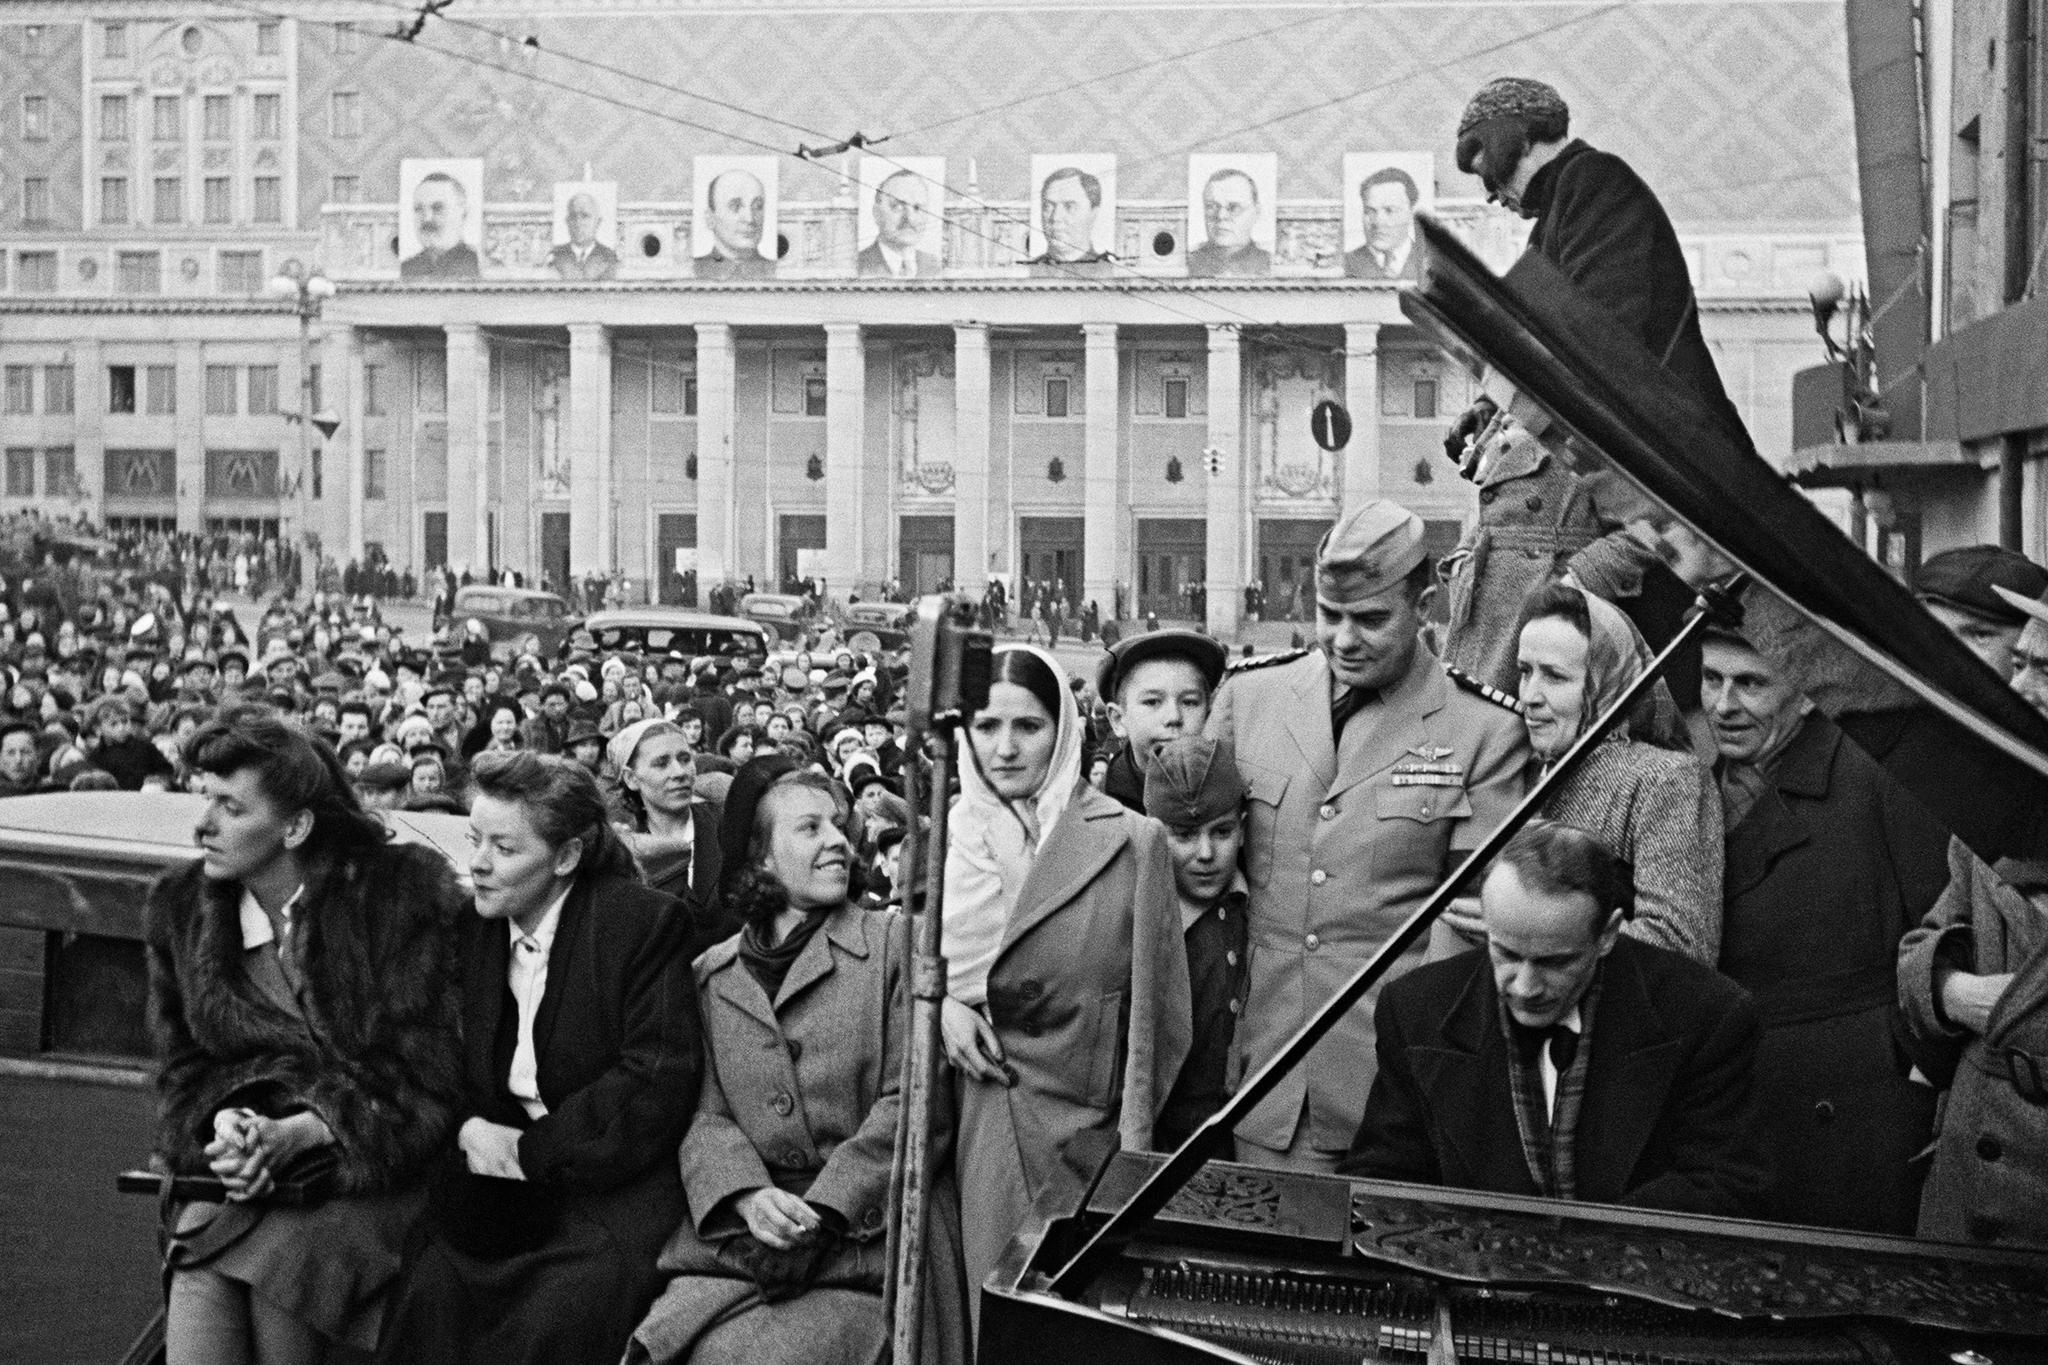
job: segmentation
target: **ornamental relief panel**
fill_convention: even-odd
[[[951,458],[956,442],[954,360],[950,349],[933,346],[914,346],[900,352],[896,361],[893,394],[896,469],[899,491],[909,500],[928,500],[950,495],[954,487],[954,468]]]
[[[1342,400],[1343,379],[1340,359],[1304,351],[1266,351],[1252,363],[1251,436],[1257,474],[1255,496],[1262,501],[1284,503],[1299,509],[1320,504],[1333,508],[1336,500],[1335,456],[1316,445],[1307,423],[1299,418],[1324,399]]]

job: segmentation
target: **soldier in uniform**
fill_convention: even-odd
[[[1231,741],[1248,793],[1244,868],[1249,888],[1251,983],[1236,1039],[1241,1068],[1261,1065],[1374,953],[1520,799],[1530,750],[1511,697],[1444,667],[1418,637],[1434,591],[1420,517],[1393,502],[1373,500],[1342,519],[1320,543],[1316,566],[1317,648],[1241,665],[1219,689],[1208,733]],[[1373,993],[1237,1128],[1239,1158],[1266,1166],[1332,1170],[1357,1130],[1374,1075]],[[1421,963],[1418,944],[1395,973]]]

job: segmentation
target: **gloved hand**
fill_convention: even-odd
[[[810,1287],[838,1240],[836,1235],[821,1229],[808,1239],[787,1250],[774,1249],[747,1232],[732,1237],[720,1249],[721,1258],[729,1261],[752,1279],[765,1302],[773,1303],[796,1297]]]
[[[1498,406],[1489,398],[1482,396],[1468,408],[1450,427],[1443,441],[1446,456],[1463,469],[1471,458],[1473,444],[1498,414]]]

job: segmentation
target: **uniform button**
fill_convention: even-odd
[[[793,1097],[786,1092],[778,1092],[771,1101],[771,1106],[778,1115],[787,1116],[793,1112],[794,1104]]]
[[[863,1224],[870,1229],[880,1227],[883,1220],[882,1212],[879,1208],[869,1207],[862,1215]]]
[[[1979,1138],[1975,1149],[1978,1156],[1989,1163],[2000,1160],[2003,1152],[2002,1145],[1996,1137],[1987,1134]]]
[[[805,1158],[802,1151],[793,1147],[783,1149],[780,1155],[780,1161],[785,1168],[792,1169],[800,1168],[805,1165]]]
[[[1304,943],[1305,948],[1309,951],[1315,951],[1320,945],[1320,939],[1318,935],[1313,932],[1305,936]]]
[[[1227,921],[1229,912],[1227,907],[1219,906],[1216,910],[1218,921]]]
[[[1319,886],[1325,884],[1327,880],[1327,872],[1321,869],[1317,869],[1311,872],[1310,880],[1313,885]]]
[[[1480,501],[1484,504],[1490,504],[1498,497],[1498,489],[1491,487],[1487,487],[1480,490]]]
[[[1419,814],[1425,817],[1430,816],[1432,808],[1430,804],[1426,802],[1419,807]]]
[[[1326,821],[1334,819],[1338,813],[1337,807],[1333,804],[1326,804],[1321,807],[1319,812],[1320,818]]]
[[[1541,497],[1536,495],[1531,495],[1525,500],[1525,505],[1528,510],[1533,512],[1540,511],[1543,505],[1543,501]]]
[[[1235,1015],[1241,1012],[1241,1003],[1237,998],[1233,997],[1228,1002],[1228,1006],[1229,1012]]]
[[[1227,964],[1233,967],[1238,966],[1239,955],[1235,949],[1226,951],[1226,960]]]
[[[1814,1110],[1817,1121],[1823,1124],[1831,1123],[1835,1116],[1835,1107],[1831,1101],[1823,1099],[1817,1102]]]

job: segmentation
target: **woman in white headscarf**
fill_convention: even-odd
[[[945,873],[944,932],[950,975],[942,1022],[946,1052],[960,1080],[962,1103],[958,1148],[963,1238],[971,1306],[978,1310],[978,1288],[1033,1203],[1053,1181],[1064,1147],[1083,1131],[1115,1131],[1125,1149],[1149,1149],[1153,1124],[1187,1054],[1190,1032],[1189,982],[1170,857],[1163,828],[1086,785],[1082,778],[1083,725],[1062,668],[1049,654],[1021,645],[996,652],[989,703],[971,717],[959,761],[962,792],[953,807]]]

